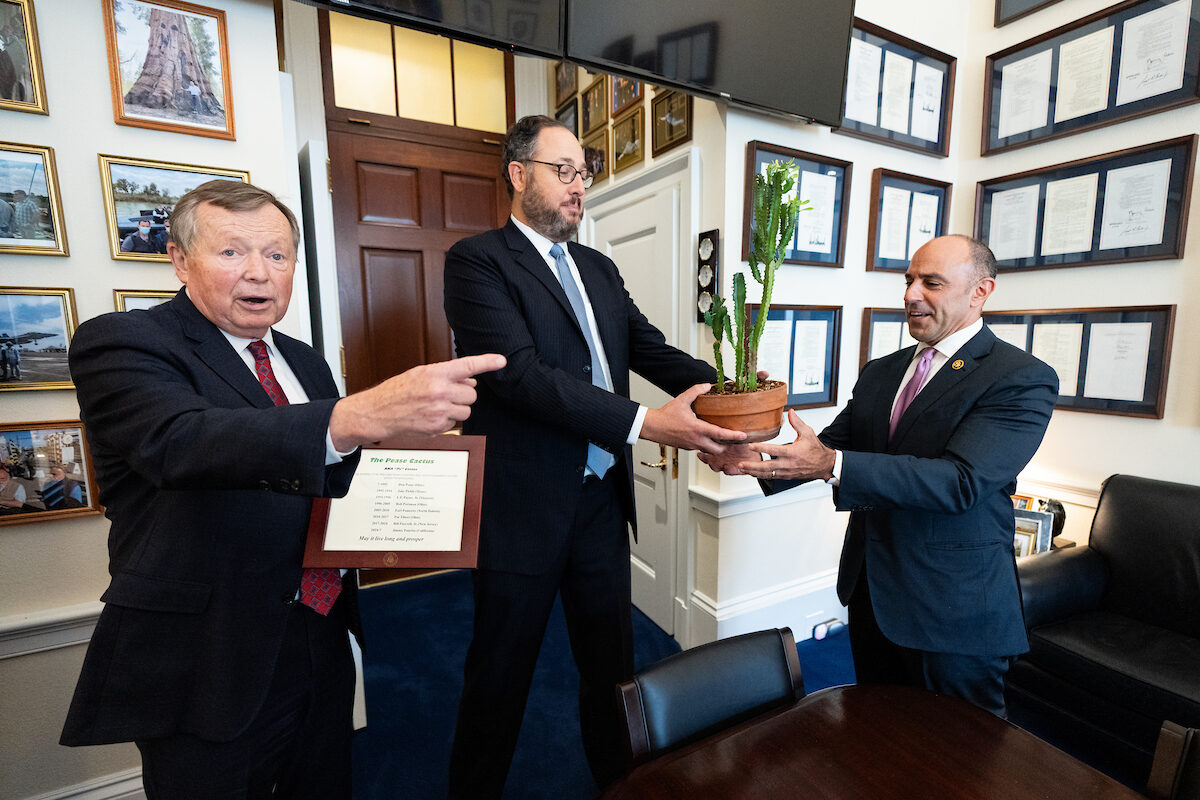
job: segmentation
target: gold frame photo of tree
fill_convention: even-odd
[[[235,132],[225,12],[177,0],[104,0],[104,17],[115,123],[124,125],[231,140],[236,139]]]

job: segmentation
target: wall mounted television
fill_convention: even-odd
[[[736,104],[803,117],[834,127],[841,125],[849,45],[854,15],[854,0],[785,0],[781,2],[703,0],[566,0],[566,58],[583,65],[674,87],[702,96],[728,99]]]

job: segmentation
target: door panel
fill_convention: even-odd
[[[451,358],[450,331],[443,312],[442,273],[445,251],[462,237],[500,226],[508,214],[507,194],[498,172],[499,148],[485,152],[330,130],[329,139],[341,323],[345,358],[347,392],[359,391],[417,365]]]

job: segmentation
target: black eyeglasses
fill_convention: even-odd
[[[533,159],[527,159],[528,162],[537,163],[555,167],[560,181],[565,184],[571,184],[577,175],[581,178],[585,189],[590,187],[594,178],[593,174],[587,169],[578,169],[569,164],[561,164],[550,162],[541,161]]]

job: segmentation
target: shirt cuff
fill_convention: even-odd
[[[345,452],[338,451],[333,445],[331,433],[327,428],[325,443],[326,447],[325,466],[329,466],[339,463],[346,457],[352,454],[358,449],[357,447]]]
[[[829,486],[839,486],[842,467],[843,455],[841,450],[835,450],[835,462],[833,468],[833,476],[825,481]]]
[[[644,406],[639,405],[636,415],[627,440],[627,444],[632,445],[636,444],[640,434],[648,408]]]

